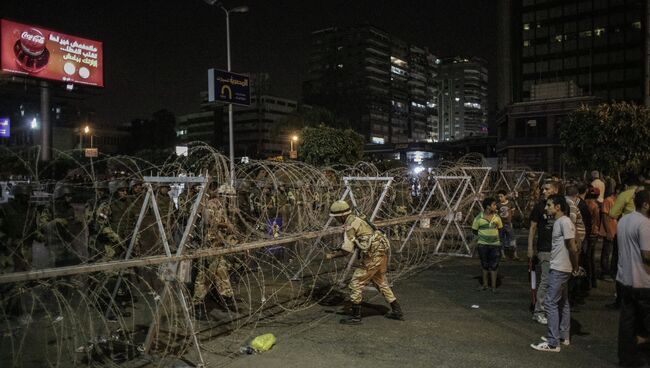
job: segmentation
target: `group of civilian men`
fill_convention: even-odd
[[[593,261],[593,249],[595,244],[590,242],[590,226],[575,218],[580,215],[577,204],[582,199],[567,190],[567,197],[560,194],[561,184],[556,181],[546,181],[542,188],[542,201],[536,205],[531,214],[528,244],[528,258],[536,258],[541,270],[541,275],[533,317],[535,321],[547,325],[548,332],[539,343],[531,344],[532,349],[548,352],[560,352],[560,345],[570,346],[570,313],[569,292],[574,290],[569,282],[584,273],[582,266],[586,267],[590,282],[595,286],[595,267]],[[604,234],[603,256],[607,258],[607,247],[613,245],[612,264],[611,270],[605,270],[607,259],[601,259],[602,270],[615,274],[617,302],[612,305],[620,307],[620,317],[618,339],[618,356],[620,366],[639,366],[643,364],[639,347],[645,341],[650,330],[650,190],[644,190],[636,175],[625,181],[626,185],[609,206],[604,199],[605,184],[598,178],[598,173],[594,171],[591,193],[599,194],[598,203],[603,210],[603,223],[616,220],[614,237]],[[580,257],[583,246],[592,253],[590,257]]]

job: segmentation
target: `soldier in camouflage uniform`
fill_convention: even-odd
[[[194,285],[193,303],[196,319],[207,320],[207,314],[202,305],[210,290],[214,287],[218,293],[219,301],[223,308],[230,311],[236,310],[236,303],[230,280],[230,275],[232,264],[223,256],[210,257],[208,267],[200,267]],[[200,210],[201,215],[200,220],[201,237],[204,247],[212,248],[228,246],[226,238],[227,233],[232,232],[232,225],[227,218],[227,209],[219,193],[212,192],[212,198],[203,198]]]
[[[349,286],[352,305],[351,317],[339,321],[344,324],[361,324],[361,313],[362,289],[372,281],[393,309],[385,315],[387,318],[403,320],[403,313],[388,283],[386,276],[388,258],[387,253],[390,247],[389,241],[384,233],[375,229],[373,225],[364,219],[352,214],[349,205],[343,199],[333,203],[330,208],[330,216],[335,217],[339,222],[344,224],[344,243],[338,251],[326,254],[326,258],[330,259],[354,252],[355,248],[361,253],[361,262],[354,271]]]
[[[109,183],[111,191],[110,210],[109,225],[119,236],[120,242],[115,250],[115,256],[118,258],[124,258],[127,246],[128,246],[134,226],[133,219],[129,210],[130,204],[128,193],[129,186],[127,182],[123,180],[120,180]]]
[[[97,182],[95,185],[96,197],[89,200],[86,204],[85,212],[86,214],[86,223],[88,224],[89,238],[90,258],[96,260],[109,260],[114,258],[116,253],[117,248],[122,241],[116,231],[112,228],[110,223],[111,215],[110,201],[108,195],[109,184],[105,182]]]
[[[79,256],[76,251],[72,246],[73,241],[78,238],[81,227],[75,216],[75,211],[72,205],[73,193],[69,186],[64,183],[59,183],[54,192],[54,203],[52,211],[53,217],[52,232],[53,230],[56,239],[52,249],[55,259],[55,265],[58,267],[71,265],[79,263]]]
[[[175,223],[176,208],[170,192],[171,186],[167,183],[161,183],[158,187],[155,199],[158,207],[163,227],[166,233],[165,234],[172,252],[176,250],[172,239],[172,227]],[[162,252],[162,240],[159,238],[160,251]]]

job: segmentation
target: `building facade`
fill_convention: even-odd
[[[345,28],[333,27],[312,32],[308,79],[303,83],[303,96],[305,103],[326,108],[348,120],[352,128],[366,137],[368,142],[383,143],[395,143],[433,140],[438,137],[434,133],[434,126],[437,122],[434,95],[436,90],[437,58],[426,49],[407,43],[372,25]]]
[[[443,59],[440,64],[438,80],[439,92],[436,98],[439,111],[438,138],[442,141],[456,140],[474,136],[488,136],[488,80],[487,61],[475,57],[471,58],[456,57],[448,59]]]
[[[496,148],[499,166],[505,168],[512,168],[527,167],[532,169],[555,173],[562,173],[564,169],[561,158],[563,151],[559,136],[559,128],[563,120],[572,112],[583,105],[595,105],[603,100],[592,96],[581,96],[575,97],[562,96],[564,97],[515,103],[509,105],[497,115],[498,141]]]
[[[251,106],[234,106],[233,111],[234,140],[235,156],[239,157],[246,156],[257,158],[264,158],[281,155],[289,150],[290,143],[289,138],[290,132],[283,132],[283,122],[292,113],[298,109],[297,101],[269,95],[251,95]],[[185,144],[199,141],[207,143],[227,153],[229,149],[229,131],[227,105],[203,103],[203,111],[179,116],[176,131],[179,144]]]
[[[536,169],[558,172],[563,170],[560,160],[559,126],[566,115],[584,104],[615,101],[626,101],[650,106],[650,43],[649,6],[646,0],[498,0],[497,80],[498,138],[497,151],[502,165],[527,166]]]
[[[498,28],[498,82],[497,108],[502,109],[511,103],[531,101],[535,85],[553,82],[573,82],[580,90],[579,94],[598,97],[606,101],[623,100],[649,105],[650,71],[649,47],[648,0],[498,0],[499,19]]]

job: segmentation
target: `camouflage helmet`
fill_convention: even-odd
[[[129,185],[131,188],[139,185],[141,186],[145,183],[142,180],[138,179],[132,179],[129,183]]]
[[[61,198],[67,195],[71,195],[73,194],[71,188],[67,185],[63,183],[60,183],[62,184],[56,186],[54,190],[53,196],[56,200],[57,199]]]
[[[338,200],[333,203],[330,207],[330,215],[331,217],[335,217],[348,215],[352,212],[351,211],[350,207],[346,201],[342,200]]]
[[[218,191],[217,191],[219,195],[236,195],[235,188],[228,184],[223,184],[219,186]]]
[[[118,189],[127,189],[128,191],[129,186],[127,182],[123,180],[110,181],[109,186],[111,194],[115,193],[116,192],[120,190]]]

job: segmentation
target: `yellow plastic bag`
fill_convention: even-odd
[[[262,335],[258,336],[251,341],[250,346],[258,352],[263,352],[267,351],[272,348],[276,341],[276,337],[273,334],[269,333]]]

